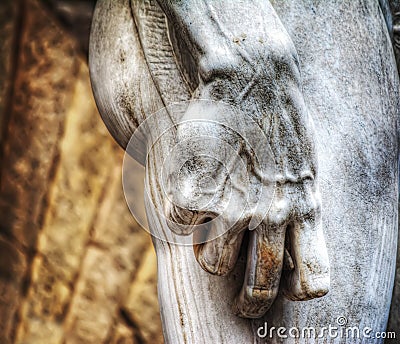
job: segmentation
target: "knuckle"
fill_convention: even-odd
[[[306,195],[302,198],[297,201],[296,211],[297,215],[301,220],[308,221],[315,221],[321,217],[321,213],[322,209],[320,199],[317,194],[311,193]]]
[[[267,220],[267,221],[270,225],[281,226],[287,223],[290,213],[290,205],[289,201],[285,198],[281,199],[273,202],[271,207],[268,213]]]

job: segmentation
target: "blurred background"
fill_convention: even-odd
[[[88,30],[94,1],[1,0],[0,9],[0,171],[0,343],[52,344],[65,343],[106,343],[131,344],[163,343],[156,289],[156,259],[149,235],[139,227],[127,208],[122,190],[121,175],[123,152],[113,140],[100,119],[91,92],[87,63],[87,48]]]

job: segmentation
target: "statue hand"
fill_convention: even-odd
[[[259,317],[267,311],[276,297],[281,280],[285,295],[294,300],[303,300],[323,296],[329,289],[329,262],[321,224],[321,202],[318,188],[317,157],[315,150],[313,125],[303,98],[298,57],[292,41],[270,3],[264,0],[256,0],[239,7],[236,2],[202,2],[159,0],[169,20],[185,42],[196,64],[199,81],[195,94],[197,99],[207,99],[209,106],[194,102],[187,110],[178,128],[177,143],[182,148],[179,155],[183,163],[171,161],[170,194],[165,210],[168,219],[189,227],[171,226],[175,232],[190,231],[194,225],[210,221],[209,230],[200,229],[194,233],[202,239],[214,239],[195,246],[195,256],[204,269],[214,274],[225,275],[234,267],[245,232],[250,229],[246,274],[241,291],[235,302],[235,309],[238,315],[246,317]],[[228,104],[237,110],[230,111],[221,104]]]
[[[168,193],[165,211],[171,229],[178,234],[189,234],[194,231],[196,258],[204,270],[217,275],[226,275],[234,268],[245,233],[249,229],[249,238],[246,273],[242,289],[235,302],[235,312],[240,316],[253,318],[263,315],[271,306],[277,295],[280,283],[286,296],[293,300],[305,300],[325,295],[329,287],[329,265],[321,222],[321,204],[316,177],[307,166],[311,164],[304,163],[298,176],[282,177],[281,168],[269,146],[270,139],[256,123],[226,104],[213,102],[195,101],[190,105],[178,127],[174,153],[168,159]]]

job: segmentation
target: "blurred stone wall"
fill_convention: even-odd
[[[0,37],[2,44],[0,55],[0,299],[0,343],[52,344],[65,343],[122,343],[142,344],[163,342],[158,307],[156,284],[156,260],[149,235],[137,225],[126,206],[122,191],[121,176],[123,152],[110,137],[97,112],[92,96],[86,63],[77,53],[77,44],[64,32],[36,0],[1,0],[0,5]]]

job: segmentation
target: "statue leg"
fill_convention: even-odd
[[[303,90],[306,102],[315,119],[320,168],[323,221],[331,265],[331,291],[325,298],[301,303],[292,303],[283,299],[275,304],[275,308],[259,325],[267,321],[269,325],[289,327],[293,325],[300,327],[318,325],[320,329],[324,326],[337,326],[341,329],[356,327],[361,331],[365,328],[372,328],[371,332],[385,331],[390,304],[393,284],[397,241],[398,144],[399,79],[390,39],[378,3],[374,1],[357,1],[344,3],[340,1],[315,2],[276,0],[273,5],[293,40],[299,54],[303,83]],[[367,343],[381,343],[382,339],[363,338]],[[336,320],[343,321],[346,317],[346,326],[339,326]],[[348,340],[346,342],[359,343],[362,339]]]
[[[257,330],[266,323],[270,326],[302,329],[312,327],[323,338],[332,338],[334,342],[341,342],[345,336],[353,337],[348,342],[361,342],[365,335],[369,342],[379,343],[383,339],[367,337],[377,332],[385,331],[389,309],[393,284],[397,237],[397,220],[398,134],[397,129],[398,107],[398,78],[391,43],[378,4],[374,1],[347,3],[336,1],[308,7],[304,2],[276,0],[273,4],[294,42],[299,54],[306,102],[315,119],[323,199],[322,213],[332,267],[332,290],[326,297],[303,303],[288,301],[280,297],[265,318],[252,323],[253,337],[261,343],[266,340],[257,335]],[[196,279],[191,279],[202,290],[216,290],[217,294],[202,295],[201,300],[218,300],[218,285],[225,282],[201,275]],[[200,319],[218,319],[225,336],[227,324],[231,321],[227,315],[215,317],[215,305],[204,314],[199,315]],[[326,330],[329,326],[338,328],[338,333],[329,334]],[[238,319],[236,323],[241,333],[246,333],[239,327],[246,323]],[[314,342],[301,337],[299,342]],[[192,264],[190,268],[192,275],[196,269]],[[295,342],[295,339],[286,338],[286,342]],[[275,341],[280,340],[275,331]],[[191,274],[185,269],[185,275]]]
[[[158,258],[159,293],[166,343],[219,343],[278,342],[283,339],[273,332],[275,340],[263,338],[265,321],[268,326],[303,329],[312,326],[320,330],[330,325],[339,327],[337,320],[346,318],[347,326],[362,330],[368,326],[374,331],[385,331],[393,281],[395,252],[397,239],[397,139],[398,79],[390,40],[376,1],[363,1],[345,2],[337,1],[309,3],[283,0],[272,3],[294,42],[299,56],[305,99],[315,123],[317,148],[320,165],[321,192],[324,196],[322,207],[322,215],[332,269],[332,290],[325,298],[304,302],[291,302],[279,296],[273,307],[264,319],[254,321],[239,318],[231,313],[232,300],[239,290],[245,262],[240,259],[234,271],[227,277],[212,276],[201,269],[197,263],[192,248],[154,240]],[[162,106],[148,72],[146,62],[140,52],[141,47],[130,16],[129,1],[103,2],[105,10],[101,13],[112,32],[119,33],[107,40],[99,38],[95,55],[101,45],[109,55],[97,55],[100,81],[96,85],[112,80],[123,80],[117,87],[108,87],[106,93],[101,93],[102,103],[100,108],[109,106],[109,113],[122,105],[120,94],[130,101],[130,110],[138,105],[137,98],[128,95],[142,95],[138,113],[153,113]],[[170,230],[163,218],[148,208],[150,227]],[[305,338],[285,338],[286,343],[312,343],[318,341]],[[332,338],[324,331],[322,337],[343,343],[343,337]],[[121,50],[131,57],[130,65],[120,55]],[[380,339],[369,339],[371,343],[380,343]],[[156,167],[152,164],[148,179]],[[348,339],[350,343],[362,341]]]

